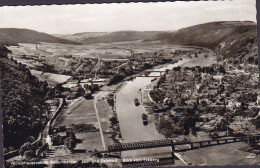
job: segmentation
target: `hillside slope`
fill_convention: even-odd
[[[44,126],[46,122],[46,117],[43,115],[46,114],[47,108],[45,104],[45,99],[46,94],[49,90],[47,86],[47,83],[39,82],[37,78],[31,75],[30,71],[23,65],[13,60],[7,58],[6,55],[9,51],[2,45],[0,48],[0,79],[1,79],[0,83],[1,87],[0,91],[2,99],[2,109],[3,125],[4,143],[5,151],[11,149],[18,148],[21,144],[25,142],[28,136],[33,136],[37,137],[39,132]]]
[[[76,42],[69,40],[64,39],[57,37],[44,33],[42,33],[35,31],[27,29],[8,28],[0,28],[0,44],[5,44],[14,45],[18,43],[31,43],[46,42],[53,43],[72,44],[81,44],[78,42]]]
[[[202,24],[197,25],[181,29],[172,33],[167,33],[167,32],[159,34],[156,38],[152,39],[153,40],[161,40],[168,43],[172,44],[191,45],[201,46],[211,48],[215,48],[218,44],[229,36],[236,34],[240,32],[244,32],[247,29],[256,30],[256,24],[252,22],[244,22],[228,21],[226,22],[213,22]]]
[[[256,25],[254,26],[244,26],[240,27],[233,32],[232,31],[232,35],[231,35],[226,38],[220,43],[219,43],[215,49],[216,52],[219,53],[220,57],[221,60],[225,60],[223,59],[229,60],[230,63],[237,64],[246,63],[258,65],[258,47],[257,30]]]
[[[225,22],[214,22],[192,26],[190,27],[184,28],[172,33],[166,32],[158,35],[150,40],[159,40],[163,42],[163,43],[181,45],[186,45],[206,47],[214,50],[221,55],[221,59],[234,59],[241,63],[249,61],[249,63],[258,63],[257,50],[257,27],[256,23],[247,21],[242,22],[238,21],[227,21]],[[252,56],[254,58],[248,58]]]

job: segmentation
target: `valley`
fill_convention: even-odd
[[[43,126],[50,120],[47,131],[45,130],[40,144],[36,147],[34,141],[24,141],[22,147],[10,148],[6,153],[17,150],[27,161],[35,159],[46,161],[64,159],[94,161],[103,158],[111,158],[124,159],[148,157],[153,158],[167,158],[172,156],[169,147],[154,149],[146,149],[109,153],[109,157],[105,154],[111,144],[158,140],[169,138],[176,142],[206,140],[210,140],[240,136],[259,135],[259,102],[260,97],[258,85],[259,75],[255,24],[247,22],[216,22],[185,28],[175,32],[144,32],[96,33],[92,34],[86,33],[71,35],[55,35],[70,41],[62,41],[65,43],[49,42],[36,42],[18,41],[17,45],[6,45],[7,49],[11,51],[5,59],[16,65],[23,66],[29,78],[37,79],[45,87],[40,90],[45,94],[41,101],[44,101],[48,110],[38,109],[38,113],[45,111]],[[203,159],[193,159],[197,150],[205,155],[212,151],[219,156],[224,151],[218,150],[219,146],[210,146],[212,147],[176,153],[176,160],[173,166],[194,165],[212,165],[218,163],[209,156]],[[259,143],[253,142],[248,143],[240,142],[236,148],[229,144],[225,144],[230,153],[238,153],[239,157],[235,158],[226,156],[225,163],[237,163],[244,162],[252,164],[245,158],[252,153],[256,155],[254,163],[259,163]],[[120,161],[105,163],[109,166],[122,166]],[[58,100],[63,102],[61,110],[55,111],[59,105]],[[212,30],[203,34],[200,30],[209,28]],[[33,148],[42,150],[37,153],[31,152]],[[14,157],[10,157],[9,162],[14,162]],[[41,134],[42,127],[36,131]],[[230,39],[229,34],[233,34],[233,39]],[[212,31],[218,32],[211,36]],[[8,73],[8,66],[4,68]],[[245,37],[240,40],[241,34]],[[6,121],[6,125],[12,123]],[[19,88],[15,92],[19,93]],[[137,99],[138,103],[133,100]]]

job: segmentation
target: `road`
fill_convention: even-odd
[[[97,103],[97,99],[98,95],[103,91],[100,91],[99,93],[95,95],[94,100],[94,106],[97,118],[99,126],[100,132],[102,143],[104,150],[106,150],[106,147],[104,137],[103,132],[100,121],[99,114],[96,103]]]

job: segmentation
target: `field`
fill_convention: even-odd
[[[8,56],[16,60],[16,61],[26,65],[31,70],[32,74],[37,76],[43,81],[47,81],[49,84],[54,85],[58,83],[63,83],[67,81],[70,77],[70,76],[76,79],[84,79],[89,78],[89,75],[93,74],[93,70],[97,67],[98,63],[98,59],[103,60],[107,60],[111,61],[116,60],[120,62],[122,61],[125,62],[131,58],[132,53],[143,53],[144,58],[149,58],[153,54],[163,50],[167,54],[171,55],[176,49],[183,48],[179,46],[169,45],[163,45],[159,42],[144,42],[140,40],[138,41],[131,41],[112,43],[105,44],[105,43],[90,44],[76,45],[69,44],[47,43],[27,44],[29,43],[20,43],[19,46],[10,46],[7,48],[13,52]],[[39,71],[45,72],[42,75]],[[191,49],[185,48],[186,51]]]
[[[174,51],[176,48],[176,46],[170,45],[163,45],[158,42],[152,42],[132,41],[127,42],[122,42],[105,44],[103,43],[83,45],[72,45],[53,43],[44,43],[36,44],[22,43],[17,46],[11,46],[7,47],[13,52],[8,56],[22,59],[23,54],[25,56],[23,59],[24,61],[33,57],[44,60],[51,63],[58,62],[59,60],[59,64],[62,62],[67,62],[72,58],[65,57],[70,55],[74,58],[91,58],[112,59],[120,59],[129,58],[131,55],[131,51],[138,52],[147,52],[156,51],[164,49],[166,51]]]
[[[67,81],[71,78],[71,76],[65,75],[56,74],[50,73],[44,73],[41,71],[31,70],[31,74],[39,78],[40,81],[45,81],[50,84],[55,85],[59,83],[63,83]]]
[[[70,128],[74,125],[81,124],[91,124],[97,128],[99,128],[99,127],[94,107],[94,100],[87,100],[83,98],[81,99],[80,99],[64,111],[57,120],[57,122],[55,126],[66,126],[66,128]],[[81,149],[90,150],[94,151],[95,149],[100,150],[102,150],[102,144],[101,140],[100,133],[99,131],[95,132],[81,133],[76,133],[76,138],[82,140],[82,143],[78,144],[75,149]]]
[[[194,58],[194,56],[192,56],[193,59],[192,59],[189,61],[185,63],[185,67],[189,67],[202,66],[202,65],[205,66],[210,66],[212,64],[216,63],[216,57],[212,54],[214,53],[210,52],[208,53],[204,53],[198,54],[198,58],[194,59]],[[205,58],[205,55],[207,55],[207,58]]]
[[[182,153],[183,158],[187,161],[191,163],[193,165],[241,165],[247,165],[258,164],[260,163],[260,159],[259,155],[254,159],[247,159],[246,157],[250,155],[250,153],[249,152],[245,152],[241,150],[240,149],[248,146],[249,145],[243,142],[238,142],[240,143],[233,143],[229,144],[219,145],[217,147],[211,146],[213,147],[207,147],[189,151],[185,152]]]

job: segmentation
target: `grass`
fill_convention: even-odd
[[[93,99],[89,100],[82,98],[82,99],[75,103],[69,107],[63,112],[62,113],[58,119],[56,124],[55,127],[62,126],[64,126],[68,128],[74,128],[75,125],[84,124],[90,124],[97,128],[99,128],[94,107],[94,101]],[[92,151],[96,149],[101,150],[103,150],[102,145],[101,139],[99,131],[94,132],[86,132],[88,133],[76,132],[75,134],[77,139],[79,139],[83,142],[77,145],[75,149],[83,149],[92,150]]]
[[[245,147],[249,145],[243,142],[239,142],[237,143],[233,143],[214,146],[202,148],[184,152],[182,154],[183,158],[194,165],[224,165],[245,164],[252,164],[253,162],[258,163],[260,163],[260,156],[255,159],[246,159],[246,157],[250,154],[249,152],[245,152],[239,149]]]
[[[44,73],[41,71],[31,70],[32,75],[34,75],[39,78],[40,81],[45,81],[50,84],[55,85],[59,83],[63,83],[67,81],[71,78],[71,76],[65,75],[56,74],[52,73]]]

